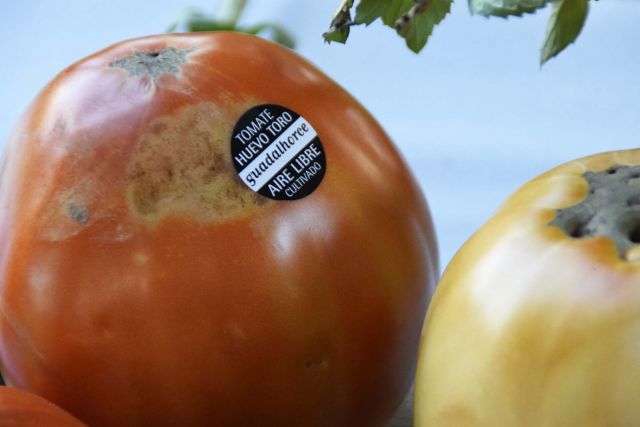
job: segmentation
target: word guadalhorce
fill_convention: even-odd
[[[262,161],[246,175],[246,179],[249,183],[249,185],[253,187],[262,174],[269,170],[270,166],[272,165],[283,155],[302,137],[310,131],[310,130],[306,123],[304,123],[294,131],[286,140],[282,140],[278,142],[274,150],[270,151],[264,160]]]

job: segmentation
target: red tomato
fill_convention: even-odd
[[[565,164],[538,177],[520,188],[501,208],[458,252],[444,273],[427,315],[421,345],[414,401],[415,426],[559,426],[640,426],[640,285],[640,149],[596,155]]]
[[[20,122],[7,147],[0,191],[0,365],[9,382],[55,401],[92,426],[201,426],[205,425],[350,426],[382,425],[399,405],[412,382],[421,323],[437,271],[436,248],[428,207],[405,165],[380,126],[352,97],[309,63],[285,48],[248,35],[220,33],[150,37],[119,43],[73,65],[56,77],[38,96]],[[279,169],[272,165],[283,158],[289,163]]]
[[[5,427],[83,427],[85,425],[75,418],[57,406],[40,397],[13,387],[0,386],[0,426]]]

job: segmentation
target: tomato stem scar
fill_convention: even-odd
[[[187,63],[186,56],[194,49],[179,49],[172,47],[168,47],[158,51],[135,51],[133,54],[109,63],[109,68],[120,68],[125,70],[131,76],[147,75],[156,80],[163,74],[169,74],[178,75],[182,66]]]
[[[576,239],[600,236],[606,236],[615,243],[619,255],[624,258],[624,254],[630,249],[640,243],[640,166],[629,166],[616,164],[603,171],[597,172],[586,171],[583,175],[589,186],[589,190],[586,197],[579,203],[556,211],[556,217],[548,224],[560,228],[569,236]]]

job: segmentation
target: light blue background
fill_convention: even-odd
[[[457,1],[451,13],[436,30],[426,49],[418,56],[409,51],[393,31],[376,24],[367,29],[355,27],[348,45],[324,45],[321,36],[340,0],[253,0],[243,21],[276,20],[289,28],[298,40],[298,51],[343,85],[373,113],[396,142],[413,169],[431,205],[439,240],[443,267],[472,232],[485,222],[504,199],[525,181],[559,163],[596,152],[637,147],[640,130],[640,2],[633,0],[590,1],[591,13],[577,43],[541,69],[538,60],[549,10],[525,18],[489,19],[469,15],[465,1]],[[65,66],[101,48],[124,39],[160,32],[188,5],[214,12],[218,1],[188,0],[66,0],[0,0],[0,62],[0,141],[5,141],[20,113],[43,85]]]
[[[367,29],[355,27],[348,45],[324,45],[321,36],[340,0],[253,0],[243,22],[254,23],[260,20],[277,21],[289,28],[298,39],[298,50],[357,97],[379,120],[405,155],[430,202],[440,244],[442,267],[474,230],[481,226],[512,191],[534,176],[558,164],[600,151],[633,148],[640,144],[640,0],[611,0],[591,1],[591,14],[577,43],[541,69],[538,60],[549,10],[525,18],[491,19],[470,16],[464,0],[457,1],[451,13],[436,30],[426,49],[418,56],[409,51],[393,31],[376,24]],[[14,123],[38,90],[67,65],[108,45],[129,38],[162,32],[183,8],[194,5],[209,11],[217,10],[218,1],[190,0],[0,0],[0,142],[6,140]],[[410,425],[409,410],[404,408],[392,425]]]

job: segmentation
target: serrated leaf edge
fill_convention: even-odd
[[[397,19],[394,26],[399,35],[405,39],[405,43],[410,50],[417,54],[425,47],[435,28],[450,12],[451,8],[452,0],[446,0],[446,9],[443,14],[438,14],[434,17],[434,21],[428,30],[424,42],[419,45],[413,45],[407,36],[408,31],[411,29],[411,25],[415,24],[416,17],[429,12],[431,6],[437,7],[437,0],[415,0],[414,5],[405,13]]]
[[[581,33],[585,25],[589,10],[589,0],[584,0],[585,4],[585,11],[580,27],[573,38],[563,46],[562,46],[556,51],[549,54],[545,54],[547,44],[549,43],[553,30],[554,21],[560,12],[563,5],[567,0],[555,0],[553,6],[554,8],[548,22],[547,31],[545,35],[545,40],[541,49],[540,62],[541,67],[548,61],[558,55],[570,45],[575,43],[578,37]],[[579,2],[583,0],[575,0]]]
[[[350,26],[354,25],[354,24],[351,18],[351,10],[355,0],[344,0],[334,14],[329,29],[322,35],[326,43],[335,42],[342,43],[344,44],[348,38],[350,33]]]

